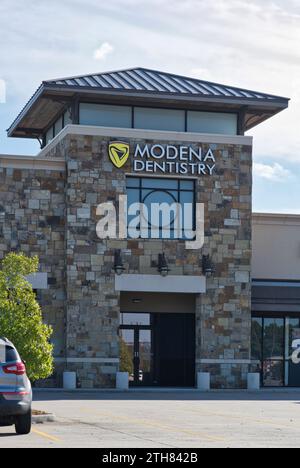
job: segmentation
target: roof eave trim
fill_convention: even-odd
[[[39,98],[43,93],[46,87],[42,84],[37,90],[31,98],[17,117],[11,125],[7,130],[7,133],[8,137],[14,136],[13,135],[13,133],[16,129],[23,118],[26,114],[32,107]]]
[[[288,107],[283,107],[281,108],[277,108],[277,110],[274,109],[274,112],[270,115],[265,114],[264,116],[258,117],[256,121],[254,123],[247,125],[246,124],[245,131],[249,131],[254,128],[268,120],[273,117],[285,110]]]
[[[276,108],[278,107],[287,108],[290,100],[289,98],[284,98],[276,97],[272,100],[233,97],[209,96],[200,96],[192,93],[188,93],[181,95],[165,92],[156,93],[152,91],[141,90],[141,91],[120,89],[120,90],[114,88],[104,89],[94,88],[82,86],[74,86],[64,85],[66,86],[52,84],[48,84],[43,86],[45,91],[49,90],[62,91],[60,92],[68,91],[72,93],[94,94],[118,96],[121,95],[126,96],[145,97],[143,98],[154,97],[160,99],[171,99],[180,101],[184,100],[188,100],[208,102],[248,105],[257,105],[260,107],[271,107]]]
[[[213,97],[199,96],[192,94],[179,95],[168,93],[153,93],[153,91],[143,91],[139,92],[135,90],[127,90],[125,93],[123,89],[118,90],[114,89],[101,90],[97,89],[92,89],[88,87],[78,87],[64,86],[43,82],[8,129],[7,130],[8,137],[12,137],[17,136],[16,131],[18,126],[26,114],[30,111],[33,106],[42,95],[49,91],[57,91],[64,92],[68,91],[74,94],[93,94],[101,96],[118,96],[120,95],[128,97],[141,97],[146,99],[151,97],[159,100],[188,101],[207,103],[226,104],[245,106],[254,106],[262,108],[277,109],[276,113],[288,108],[290,99],[286,98],[279,98],[272,101],[260,99],[253,99],[245,98],[245,99],[230,97]]]

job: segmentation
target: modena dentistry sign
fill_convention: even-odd
[[[137,144],[135,148],[133,162],[133,172],[139,172],[154,173],[175,174],[188,175],[186,174],[199,175],[213,175],[216,168],[216,158],[211,148],[205,151],[200,147],[195,148],[194,146],[179,146],[155,144],[153,145],[141,145]]]
[[[189,175],[204,175],[212,176],[216,168],[216,160],[215,155],[212,149],[203,150],[202,147],[188,146],[180,146],[156,144],[137,144],[133,151],[132,170],[136,173],[140,172],[155,173]],[[125,166],[130,157],[131,151],[130,144],[123,142],[117,141],[109,143],[109,154],[111,162],[119,169]]]

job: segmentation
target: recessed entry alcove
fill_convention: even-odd
[[[195,386],[195,308],[196,294],[180,294],[132,293],[121,293],[120,336],[120,365],[123,370],[129,372],[131,386],[163,386],[184,387]]]

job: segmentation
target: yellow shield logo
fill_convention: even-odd
[[[129,144],[122,142],[111,142],[109,146],[109,155],[112,162],[118,169],[122,168],[126,163],[129,157],[130,148]]]

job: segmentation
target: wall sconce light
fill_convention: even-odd
[[[170,270],[168,266],[168,264],[164,252],[163,254],[159,254],[158,263],[158,270],[162,277],[166,277],[168,274]]]
[[[114,260],[114,270],[117,275],[120,276],[125,270],[122,260],[121,254],[121,250],[117,250],[115,251]]]
[[[203,255],[202,258],[202,268],[203,274],[207,277],[212,277],[214,272],[214,268],[210,255]]]
[[[132,298],[132,303],[134,304],[138,304],[142,303],[142,299],[138,298],[134,298],[133,300]]]

